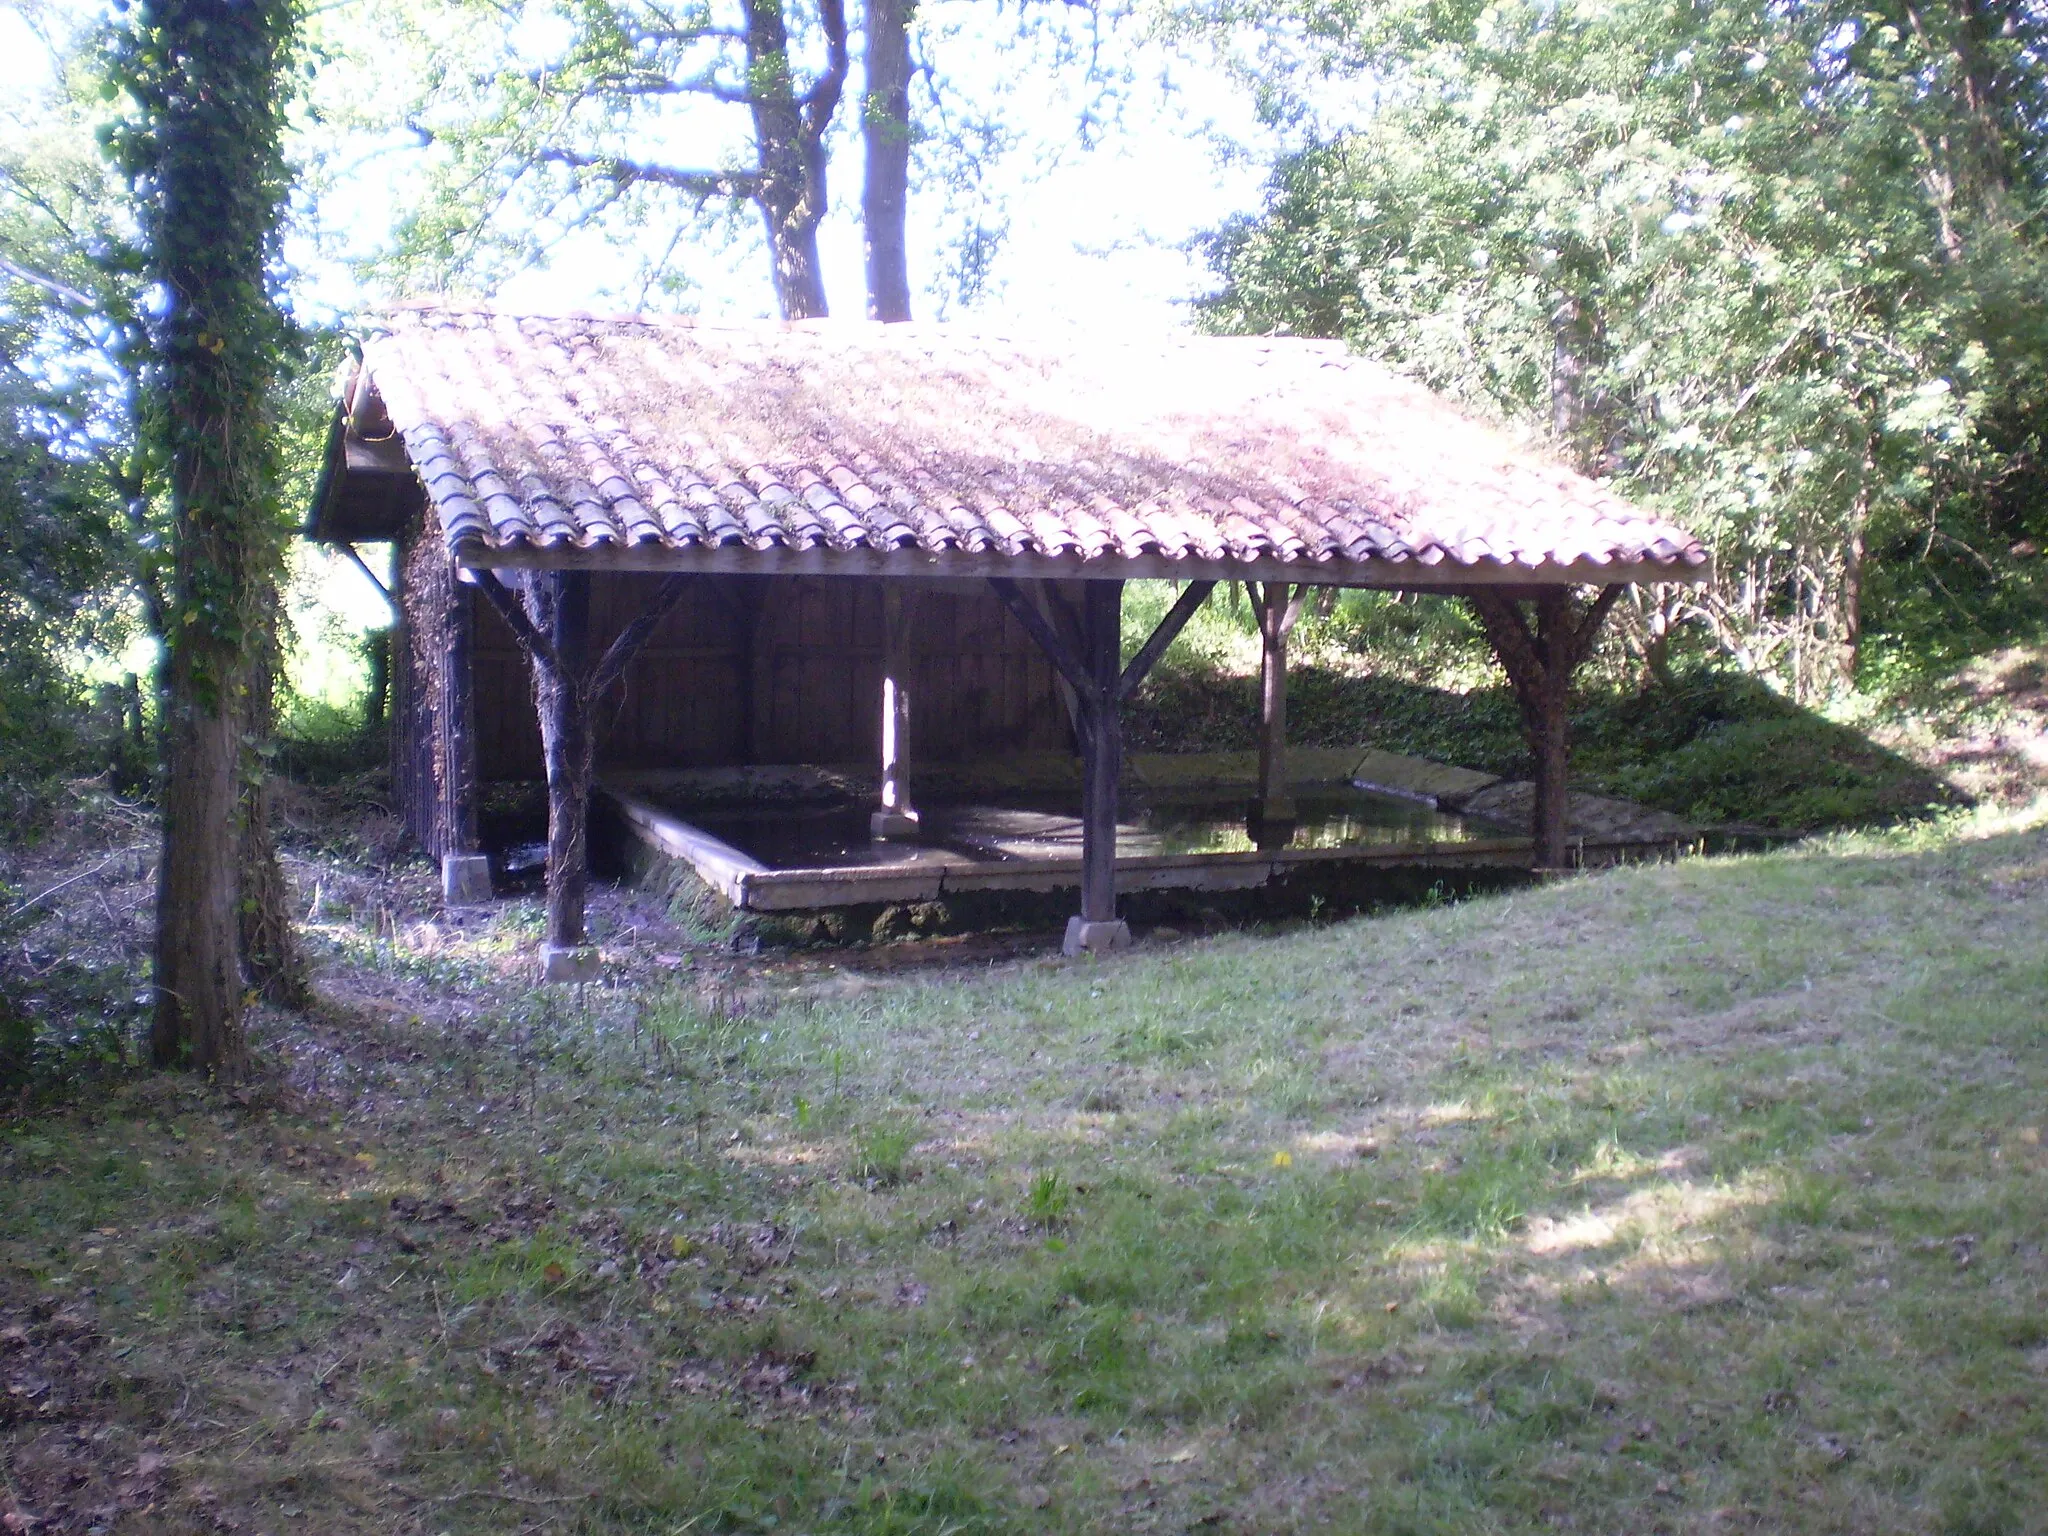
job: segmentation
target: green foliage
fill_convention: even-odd
[[[1866,586],[1873,628],[1919,622],[1936,595],[1991,609],[2016,578],[2008,547],[2048,532],[2037,441],[2048,333],[2037,297],[2048,271],[2034,213],[2041,203],[2041,16],[2018,5],[1868,11],[1847,5],[1678,7],[1655,1],[1371,6],[1310,1],[1228,10],[1208,23],[1301,26],[1310,67],[1291,77],[1263,52],[1257,80],[1278,120],[1309,125],[1308,142],[1278,165],[1263,212],[1217,232],[1208,250],[1224,286],[1203,308],[1212,329],[1340,336],[1487,413],[1549,428],[1560,450],[1637,501],[1700,531],[1717,551],[1719,580],[1696,598],[1671,594],[1622,609],[1621,623],[1654,666],[1678,627],[1801,695],[1823,691],[1854,652]],[[1311,75],[1369,82],[1375,106],[1355,127],[1317,129]]]
[[[1667,683],[1644,690],[1607,685],[1585,689],[1572,716],[1574,787],[1630,798],[1704,824],[1735,822],[1776,829],[1810,830],[1884,824],[1926,815],[1956,798],[1933,773],[1730,666],[1701,664],[1681,668]],[[1290,735],[1299,746],[1346,746],[1364,744],[1511,777],[1527,777],[1532,767],[1513,698],[1503,685],[1459,691],[1349,666],[1305,665],[1290,682]],[[1133,699],[1127,732],[1134,749],[1168,751],[1249,750],[1255,746],[1256,681],[1180,667],[1156,672]]]
[[[33,1082],[37,1033],[34,1021],[11,996],[0,994],[0,1091],[14,1091]]]
[[[863,1128],[856,1138],[851,1170],[854,1177],[884,1187],[900,1184],[905,1177],[910,1153],[917,1139],[915,1127],[899,1120],[892,1119]]]
[[[0,594],[0,804],[0,828],[16,829],[32,803],[31,786],[71,764],[84,712],[79,686],[63,665],[63,651],[92,629],[92,596],[107,584],[111,536],[100,507],[82,495],[66,465],[20,428],[22,388],[0,399],[0,568],[9,573]],[[14,371],[0,358],[0,370]]]
[[[1060,1226],[1067,1220],[1072,1204],[1072,1189],[1058,1170],[1044,1170],[1034,1175],[1027,1189],[1024,1204],[1024,1217],[1029,1224],[1047,1230]]]
[[[20,833],[44,800],[37,787],[54,775],[86,765],[81,750],[103,731],[90,716],[75,660],[82,652],[120,642],[124,625],[116,594],[131,560],[124,520],[127,420],[120,373],[126,344],[127,249],[119,236],[109,182],[94,150],[83,110],[72,94],[56,89],[0,105],[0,248],[9,260],[0,277],[0,566],[7,574],[0,586],[0,833]]]

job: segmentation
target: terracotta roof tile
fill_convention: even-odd
[[[1527,570],[1648,565],[1674,577],[1696,577],[1707,564],[1698,540],[1458,412],[1437,396],[1324,342],[1179,337],[1075,343],[977,337],[940,327],[824,323],[720,327],[662,320],[522,317],[478,310],[402,310],[365,346],[365,362],[451,542],[473,561],[487,551],[614,547],[836,551],[911,549],[1101,560],[1284,561],[1343,580],[1364,563]]]

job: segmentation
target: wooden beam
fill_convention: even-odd
[[[475,572],[477,586],[505,622],[532,663],[559,670],[560,663],[551,640],[537,625],[529,614],[522,598],[509,590],[494,570],[482,569]]]
[[[468,592],[463,584],[451,582],[445,632],[444,664],[448,674],[443,694],[446,771],[446,827],[451,851],[472,855],[478,850],[478,810],[476,802],[476,759],[474,735],[474,621]]]
[[[541,730],[549,803],[546,933],[542,949],[543,980],[588,980],[597,973],[596,954],[586,943],[588,867],[587,822],[596,748],[594,714],[598,702],[623,676],[640,650],[689,585],[688,575],[674,574],[659,587],[652,602],[621,630],[594,665],[588,656],[591,598],[589,571],[536,571],[527,576],[516,596],[493,570],[477,571],[476,585],[505,621],[528,658]]]
[[[993,577],[989,583],[1075,692],[1083,765],[1081,913],[1069,922],[1064,948],[1069,955],[1129,944],[1129,927],[1117,919],[1115,862],[1118,785],[1122,764],[1121,705],[1126,674],[1121,655],[1122,581],[1090,581],[1083,589],[1081,609],[1073,617],[1079,630],[1079,647],[1071,649],[1046,617],[1009,578]],[[1208,593],[1185,593],[1168,620],[1176,631]],[[1172,638],[1163,624],[1139,655],[1150,663]]]
[[[443,685],[440,690],[441,766],[443,772],[441,820],[445,841],[439,852],[444,902],[453,907],[487,904],[492,896],[489,862],[480,845],[476,750],[474,727],[474,611],[467,584],[451,580],[444,622]]]
[[[546,922],[543,968],[548,979],[569,979],[578,962],[572,957],[586,948],[587,857],[587,806],[594,765],[591,713],[585,687],[590,609],[590,576],[582,572],[537,573],[528,588],[533,628],[547,636],[554,664],[535,668],[535,695],[541,726],[549,807]]]
[[[999,576],[989,578],[989,584],[1052,664],[1078,693],[1085,695],[1091,691],[1092,683],[1088,666],[1067,645],[1043,613],[1027,598],[1014,580]]]
[[[910,658],[908,642],[913,597],[897,584],[886,584],[882,592],[884,644],[881,708],[880,773],[878,804],[870,819],[871,836],[880,840],[915,838],[921,821],[911,799],[909,784],[909,740],[912,702],[908,673]]]
[[[1118,699],[1127,699],[1143,681],[1169,646],[1210,595],[1217,583],[1210,580],[1190,583],[1120,675],[1117,687]]]
[[[619,681],[647,640],[682,596],[690,579],[687,575],[672,575],[661,584],[650,604],[615,636],[593,673],[588,688],[588,705],[594,709],[613,685]]]
[[[384,580],[379,578],[352,543],[341,541],[336,545],[377,591],[390,609],[395,618],[399,610],[397,599]]]

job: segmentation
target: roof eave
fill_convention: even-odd
[[[552,569],[621,572],[877,577],[910,580],[978,579],[995,576],[1017,579],[1250,580],[1383,589],[1442,590],[1481,586],[1537,587],[1661,583],[1701,584],[1712,578],[1711,560],[1703,554],[1695,561],[1579,561],[1528,565],[1493,562],[1423,564],[1412,560],[1181,558],[1163,555],[1077,557],[954,550],[934,552],[915,546],[890,550],[754,549],[742,544],[673,546],[655,543],[540,546],[523,541],[497,546],[473,538],[456,541],[452,552],[456,565],[465,569]]]
[[[377,542],[403,539],[415,525],[427,499],[404,446],[398,438],[364,439],[355,433],[345,407],[337,406],[328,434],[320,476],[316,482],[302,533],[312,541],[338,543]]]

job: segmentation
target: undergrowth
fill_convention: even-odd
[[[1736,822],[1799,831],[1885,825],[1926,814],[1957,801],[1938,776],[1853,728],[1793,704],[1755,679],[1719,668],[1703,668],[1644,691],[1594,687],[1581,691],[1572,719],[1572,782],[1579,787],[1635,800],[1703,824]],[[1301,664],[1290,673],[1289,736],[1302,746],[1368,745],[1519,779],[1533,770],[1513,697],[1504,685],[1457,690],[1324,661]],[[1133,750],[1173,752],[1253,749],[1258,716],[1256,679],[1204,667],[1171,666],[1154,672],[1131,703],[1126,739]]]

